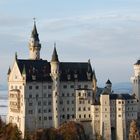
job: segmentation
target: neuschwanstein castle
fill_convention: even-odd
[[[51,61],[41,59],[40,54],[41,46],[36,26],[36,22],[34,25],[29,43],[29,51],[30,55],[29,59],[19,59],[16,54],[15,57],[14,64],[9,68],[8,75],[8,82],[9,102],[8,109],[7,122],[16,123],[22,133],[23,138],[26,130],[32,132],[39,128],[47,128],[54,127],[56,128],[63,123],[72,120],[80,123],[84,126],[86,134],[90,137],[91,140],[94,140],[96,135],[100,135],[106,140],[127,140],[129,131],[130,122],[137,119],[140,111],[140,104],[138,101],[140,98],[140,59],[134,66],[134,70],[135,72],[132,78],[133,86],[133,95],[125,94],[116,94],[112,92],[112,84],[109,79],[106,83],[105,88],[98,88],[97,83],[95,72],[92,68],[90,61],[84,62],[61,62],[60,63],[55,44],[54,48]]]

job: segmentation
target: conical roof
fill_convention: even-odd
[[[34,20],[34,25],[31,35],[31,37],[35,39],[35,41],[39,41],[38,33],[37,30],[36,26],[36,22]]]
[[[56,47],[54,47],[54,48],[51,61],[57,61],[55,62],[59,61],[56,49]]]
[[[106,83],[107,84],[112,84],[110,80],[108,79]]]

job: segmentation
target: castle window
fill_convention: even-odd
[[[38,120],[41,121],[41,117],[39,117]]]
[[[11,86],[11,89],[13,89],[13,86]]]
[[[74,111],[74,108],[72,108],[72,111]]]
[[[81,89],[81,85],[78,85],[78,89]]]
[[[67,108],[67,111],[69,111],[69,108]]]
[[[67,100],[67,104],[69,104],[69,100]]]
[[[79,118],[81,118],[81,115],[79,115]]]
[[[39,89],[39,86],[34,87],[37,89]]]
[[[52,89],[52,86],[50,85],[48,85],[48,89]]]
[[[126,102],[129,104],[129,101]]]
[[[32,96],[33,95],[29,94],[29,98],[32,98]]]
[[[22,86],[19,86],[19,89],[22,89]]]
[[[69,97],[69,93],[67,93],[67,97]]]
[[[41,105],[41,101],[39,101],[38,103],[39,107]]]
[[[32,88],[32,86],[29,86],[30,91]]]
[[[47,117],[45,115],[44,120],[47,120]]]
[[[88,87],[88,85],[84,85],[84,88],[87,89]]]
[[[81,111],[81,107],[80,106],[78,110]]]
[[[118,117],[121,117],[121,115],[118,115]]]
[[[63,111],[66,109],[62,108],[62,112]]]
[[[81,93],[79,91],[78,96],[81,96]]]
[[[84,114],[84,118],[86,118],[86,114]]]
[[[64,97],[64,93],[62,93],[62,97]]]
[[[38,113],[41,113],[41,109],[38,109]]]
[[[133,101],[130,102],[133,103]]]
[[[121,108],[118,108],[119,111],[121,111]]]
[[[51,105],[51,101],[50,102],[49,100],[48,105]]]
[[[89,115],[89,119],[91,117],[90,113]]]
[[[107,108],[105,108],[105,111],[107,111]]]
[[[36,96],[37,99],[39,97],[37,93]]]
[[[118,101],[118,104],[121,104],[121,101]]]
[[[72,104],[74,104],[74,100],[72,100]]]
[[[90,104],[90,100],[88,100],[88,104]]]
[[[74,114],[72,114],[72,118],[74,118]]]
[[[49,99],[52,95],[50,94],[48,94]]]
[[[63,85],[63,88],[66,89],[67,87],[67,85]]]
[[[48,112],[51,112],[51,109],[48,109]]]
[[[33,110],[29,110],[28,112],[29,114],[33,114]]]
[[[82,102],[83,101],[79,100],[79,104],[82,104]]]
[[[29,106],[32,106],[32,103],[29,103]]]
[[[132,109],[133,111],[133,106]]]
[[[70,88],[74,88],[74,85],[71,85]]]
[[[88,94],[89,98],[91,95],[89,91]]]
[[[63,120],[65,117],[65,115],[62,115]]]
[[[88,111],[90,111],[90,107],[88,107]]]
[[[60,104],[63,104],[63,100],[62,101],[61,99]]]
[[[67,119],[71,118],[70,117],[69,113],[68,115],[67,113]]]
[[[44,113],[47,113],[47,111],[48,110],[44,109]]]
[[[49,116],[49,120],[52,120],[52,116]]]
[[[83,111],[86,111],[86,108],[84,106]]]
[[[74,96],[74,93],[72,93],[72,96]]]

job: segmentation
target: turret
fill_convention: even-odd
[[[59,61],[56,49],[56,44],[54,44],[54,48],[52,56],[51,63],[50,62],[51,66],[51,72],[52,76],[56,79],[58,77],[59,71]]]
[[[30,59],[35,60],[39,60],[40,58],[40,54],[41,44],[40,43],[38,34],[36,26],[36,22],[34,20],[34,25],[31,35],[29,43],[29,47]]]
[[[111,93],[112,85],[111,81],[108,79],[106,83],[106,88],[109,93]]]
[[[134,64],[133,68],[134,66],[134,74],[131,78],[133,88],[132,93],[135,94],[137,99],[139,100],[138,105],[138,117],[140,117],[140,60],[139,60]]]
[[[59,72],[59,61],[56,49],[56,44],[54,44],[54,50],[52,56],[51,63],[50,61],[51,69],[51,75],[53,82],[53,93],[52,97],[53,111],[52,110],[53,115],[52,113],[53,119],[53,127],[57,128],[59,126],[60,122],[60,116],[59,111],[60,113],[59,108],[60,110],[59,105],[59,96],[60,90],[59,86],[60,87]]]

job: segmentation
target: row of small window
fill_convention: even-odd
[[[72,115],[68,114],[66,115],[62,115],[61,114],[60,119],[68,119],[73,118],[74,120],[75,116],[73,113]],[[47,116],[49,117],[45,116],[44,115],[44,120],[52,120],[52,116]],[[39,119],[41,122],[42,117],[40,117],[42,116],[38,117],[38,121]],[[57,115],[56,118],[58,117]]]
[[[87,100],[79,100],[79,104],[83,104],[87,103]],[[91,100],[88,100],[88,104],[92,103],[91,102]]]
[[[48,103],[48,104],[47,103],[45,100],[43,103],[43,105],[44,105],[52,105],[52,101],[48,101]],[[74,100],[70,101],[68,99],[66,103],[69,104],[74,104]],[[40,105],[42,104],[40,100],[37,104],[39,105],[37,106],[42,106]],[[33,106],[33,103],[31,102],[30,101],[29,106]],[[60,101],[59,104],[64,104],[63,101]],[[57,104],[57,99],[56,102]]]
[[[90,111],[90,107],[89,106],[86,110],[86,107],[81,108],[80,106],[78,109],[78,111],[87,111],[85,110]]]
[[[80,89],[82,88],[86,89],[88,88],[88,85],[85,85],[82,87],[82,85],[78,85],[77,88]],[[65,89],[69,87],[67,85],[63,85],[64,90]],[[74,85],[70,85],[70,88],[74,88]]]
[[[81,119],[82,118],[91,118],[91,117],[90,113],[88,116],[87,114],[81,115],[81,113],[78,117]]]
[[[124,104],[126,102],[124,101],[118,101],[118,104]],[[134,103],[133,99],[132,101],[127,101],[128,105],[130,103]]]
[[[74,111],[74,108],[62,108],[62,111],[71,111],[69,110]],[[47,112],[49,113],[53,111],[49,108],[48,110],[46,109],[43,110],[44,113],[48,113]],[[28,110],[28,114],[33,114],[33,110]],[[42,109],[38,109],[38,113],[42,113]],[[57,111],[57,108],[56,109]]]
[[[88,96],[89,98],[92,94],[90,92],[86,93],[83,93],[79,92],[78,95],[79,97],[83,96],[87,96],[86,97]]]
[[[14,89],[22,89],[22,86],[16,86],[18,85],[14,86],[12,84],[10,88],[11,90]]]
[[[52,86],[50,85],[46,86],[43,86],[44,89],[48,89],[46,88],[51,89],[52,89]],[[32,90],[33,88],[33,86],[29,86],[29,90]],[[39,86],[37,85],[36,84],[35,89],[39,89]]]
[[[62,93],[62,97],[66,96],[64,97],[71,97],[69,96],[74,97],[75,95],[73,92],[72,94],[68,93],[66,94]],[[47,93],[44,93],[43,96],[45,99],[46,97],[51,98],[52,96],[52,94],[50,92],[47,97]],[[32,94],[29,94],[29,98],[33,98]],[[38,96],[40,95],[36,94],[36,98],[40,97]],[[56,94],[57,96],[57,93]]]

